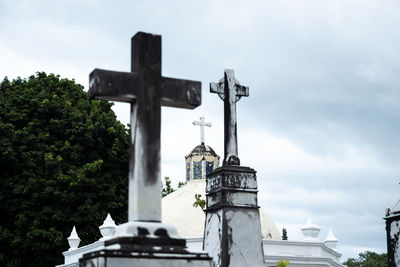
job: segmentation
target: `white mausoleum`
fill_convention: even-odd
[[[171,224],[177,228],[179,236],[186,239],[188,249],[192,251],[202,251],[205,220],[205,212],[199,207],[194,207],[195,198],[195,194],[200,194],[204,200],[206,183],[205,176],[219,166],[219,157],[210,146],[205,145],[202,141],[202,145],[197,146],[185,157],[186,169],[186,184],[162,199],[162,219],[163,223]],[[304,239],[300,241],[282,240],[279,232],[275,224],[269,217],[265,211],[260,208],[260,217],[262,233],[262,243],[264,254],[265,266],[276,266],[277,261],[284,259],[290,262],[289,266],[299,266],[326,267],[330,266],[341,267],[345,267],[340,262],[341,253],[338,252],[336,248],[338,241],[330,229],[326,238],[323,242],[318,239],[321,228],[309,219],[301,229]],[[113,231],[115,225],[110,215],[108,215],[103,225],[99,227],[100,231],[103,236],[100,240],[86,246],[79,247],[79,229],[73,229],[71,235],[68,239],[70,246],[68,251],[63,252],[65,263],[56,267],[66,267],[79,266],[79,258],[86,253],[104,248],[104,240],[112,237]]]

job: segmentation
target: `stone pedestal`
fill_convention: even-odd
[[[203,248],[213,259],[216,266],[263,266],[264,262],[261,228],[259,213],[259,207],[257,201],[257,188],[256,171],[248,167],[234,166],[225,166],[218,168],[207,176],[206,199],[207,203],[205,229]]]
[[[400,200],[392,210],[388,209],[386,211],[386,217],[384,217],[386,224],[387,247],[388,259],[388,266],[393,267],[400,266]]]
[[[167,267],[171,266],[204,267],[213,267],[214,265],[211,258],[205,253],[197,253],[189,252],[186,248],[186,240],[177,237],[175,229],[168,225],[159,223],[137,222],[129,222],[117,227],[114,237],[105,241],[105,246],[103,249],[85,254],[79,261],[79,267],[119,267],[138,266]]]

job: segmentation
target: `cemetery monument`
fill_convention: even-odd
[[[224,77],[217,83],[210,83],[210,92],[217,93],[224,102],[224,155],[223,166],[216,169],[211,173],[207,175],[206,196],[206,217],[203,248],[214,260],[215,266],[264,266],[264,258],[262,246],[262,239],[259,209],[257,201],[257,188],[256,171],[248,167],[240,166],[240,160],[238,156],[237,135],[236,103],[243,96],[249,96],[249,88],[240,84],[234,77],[234,71],[227,69],[224,73]]]
[[[121,72],[95,69],[90,75],[89,98],[131,103],[130,157],[129,164],[129,181],[128,222],[117,227],[111,239],[105,241],[105,248],[101,250],[84,254],[80,261],[80,266],[213,266],[210,257],[204,253],[190,253],[185,249],[186,241],[178,237],[176,230],[173,226],[161,223],[160,131],[161,125],[161,106],[167,106],[193,109],[201,104],[201,82],[162,77],[161,72],[161,36],[138,32],[131,40],[132,51],[131,62],[131,72]]]

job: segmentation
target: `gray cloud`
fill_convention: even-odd
[[[75,79],[86,87],[89,73],[96,67],[124,71],[130,69],[130,37],[139,30],[163,35],[163,75],[198,80],[203,82],[203,106],[191,112],[163,110],[163,138],[168,144],[163,145],[163,158],[165,169],[171,171],[183,169],[182,157],[198,142],[197,134],[188,129],[191,121],[202,115],[210,118],[215,126],[206,139],[222,156],[222,104],[217,96],[208,93],[208,83],[222,77],[224,68],[235,68],[237,79],[250,87],[250,96],[238,102],[239,151],[242,161],[258,170],[261,203],[278,223],[303,224],[307,218],[300,217],[313,215],[317,223],[325,227],[332,227],[336,236],[341,240],[344,256],[356,257],[362,248],[385,250],[384,226],[381,219],[385,208],[394,204],[398,195],[399,159],[400,73],[400,59],[398,27],[400,23],[400,4],[396,1],[353,1],[254,1],[250,3],[243,1],[122,1],[115,3],[103,1],[65,1],[56,3],[45,1],[0,1],[0,57],[9,63],[0,65],[0,77],[26,76],[40,70],[51,71]],[[117,116],[127,123],[127,116],[121,112]],[[184,176],[183,171],[167,175]],[[181,142],[175,142],[176,136],[180,137]]]

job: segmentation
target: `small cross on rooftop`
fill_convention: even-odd
[[[202,142],[200,143],[204,145],[205,141],[204,140],[204,128],[205,126],[210,127],[212,126],[212,124],[208,122],[205,122],[204,118],[202,115],[200,118],[200,121],[193,121],[193,125],[197,125],[200,126],[201,141]]]

